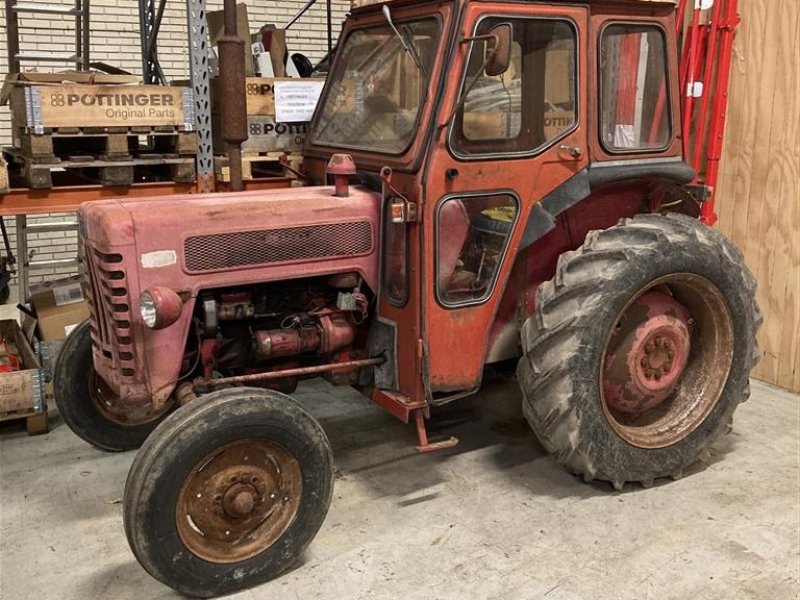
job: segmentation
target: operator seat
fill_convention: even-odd
[[[448,200],[440,207],[438,218],[438,288],[441,294],[445,295],[458,264],[470,227],[470,218],[462,200]]]

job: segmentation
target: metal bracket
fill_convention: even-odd
[[[184,114],[184,126],[183,124],[184,131],[190,132],[195,130],[196,126],[196,108],[194,91],[190,88],[182,88],[182,102]]]
[[[25,88],[26,122],[28,128],[33,129],[35,134],[40,135],[44,133],[42,121],[41,100],[40,90],[32,86]]]

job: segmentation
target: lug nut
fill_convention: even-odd
[[[653,352],[655,349],[653,343],[647,343],[645,347],[645,351],[649,354]]]

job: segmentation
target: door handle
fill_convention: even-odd
[[[576,146],[563,145],[559,146],[559,150],[567,152],[574,159],[580,159],[583,154],[583,149]]]

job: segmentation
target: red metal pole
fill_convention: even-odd
[[[729,96],[729,86],[733,55],[733,46],[735,30],[741,21],[738,12],[738,0],[726,0],[725,12],[718,25],[721,30],[717,75],[712,106],[707,156],[706,183],[711,189],[711,195],[702,206],[700,219],[711,226],[716,222],[717,216],[714,211],[715,205],[715,194],[723,145],[726,114]]]
[[[386,358],[379,357],[375,358],[362,359],[304,367],[292,368],[288,369],[221,378],[211,379],[197,378],[193,383],[194,387],[201,387],[205,386],[216,387],[234,384],[246,384],[252,382],[264,381],[288,377],[313,375],[331,371],[345,370],[382,364]]]
[[[689,143],[694,101],[693,90],[693,85],[696,73],[698,53],[700,5],[698,1],[695,6],[692,18],[692,23],[689,30],[688,49],[688,61],[685,66],[686,70],[682,93],[684,94],[682,128],[682,142],[684,158],[689,156]]]
[[[719,22],[721,8],[725,0],[715,0],[710,21],[707,25],[708,29],[708,41],[705,51],[705,67],[702,82],[703,88],[696,131],[694,133],[695,144],[694,148],[693,165],[699,176],[702,153],[706,144],[706,135],[707,113],[713,78],[714,69],[716,61],[717,43],[720,31]]]

